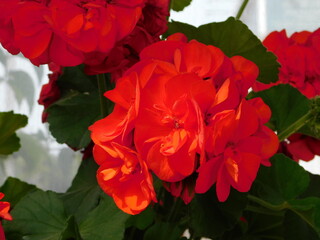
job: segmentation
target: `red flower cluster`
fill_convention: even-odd
[[[8,202],[4,202],[0,201],[0,220],[1,219],[10,220],[8,221],[12,220],[12,216],[9,213],[10,207],[10,203]],[[4,240],[6,239],[5,236],[1,223],[1,220],[0,223],[0,240]],[[0,200],[4,197],[4,194],[0,192]]]
[[[141,17],[136,26],[130,34],[116,44],[114,48],[110,51],[108,55],[102,54],[99,55],[95,54],[91,55],[92,59],[86,62],[86,66],[85,70],[87,74],[92,75],[104,73],[108,72],[112,73],[112,78],[114,81],[122,76],[125,71],[139,60],[139,55],[143,48],[151,44],[160,40],[159,36],[167,31],[167,18],[169,15],[169,0],[147,0],[143,9]]]
[[[263,42],[267,49],[276,55],[281,66],[279,74],[279,79],[276,83],[266,84],[256,82],[253,88],[255,91],[259,91],[267,89],[275,85],[284,83],[289,84],[296,88],[307,97],[310,98],[320,95],[320,28],[314,32],[303,31],[294,33],[291,37],[288,38],[285,30],[278,32],[276,31],[269,34]],[[288,138],[288,141],[281,144],[280,152],[284,153],[296,161],[300,160],[309,161],[313,159],[315,155],[319,155],[320,153],[319,144],[320,146],[320,140],[299,134],[294,134]]]
[[[0,23],[2,27],[0,31],[0,41],[5,48],[12,54],[16,54],[20,51],[36,65],[53,62],[62,66],[74,66],[88,61],[92,59],[92,55],[107,55],[117,42],[132,32],[141,15],[146,0],[117,0],[113,1],[101,0],[86,0],[84,1],[76,0],[0,0],[1,13],[0,16]]]
[[[263,42],[267,49],[275,54],[278,58],[278,60],[281,65],[278,82],[274,84],[265,84],[257,82],[254,90],[260,91],[268,88],[276,84],[287,83],[298,89],[302,93],[309,98],[315,97],[315,96],[320,94],[320,29],[319,29],[312,33],[307,31],[297,32],[288,38],[285,30],[278,32],[276,31],[269,34]]]
[[[278,147],[277,135],[264,125],[270,119],[271,111],[260,98],[245,100],[248,90],[254,83],[258,74],[258,68],[254,63],[240,56],[229,58],[218,48],[205,45],[194,40],[188,42],[183,34],[174,34],[165,41],[157,42],[144,49],[140,55],[141,61],[132,67],[117,81],[115,89],[106,92],[105,96],[115,103],[114,111],[107,117],[91,125],[91,137],[94,142],[94,158],[100,166],[97,175],[98,181],[103,190],[113,197],[119,208],[131,214],[139,213],[152,201],[156,201],[150,171],[165,182],[170,183],[167,187],[174,195],[180,195],[188,203],[194,192],[204,194],[215,182],[218,199],[224,202],[228,197],[231,186],[240,191],[245,192],[249,190],[261,164],[270,165],[269,159],[276,151]],[[198,176],[191,190],[186,185],[186,179],[194,174]]]

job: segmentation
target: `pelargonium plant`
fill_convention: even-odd
[[[45,191],[15,178],[8,178],[0,189],[4,202],[0,202],[0,215],[2,219],[0,226],[0,239],[100,240],[199,239],[205,238],[216,239],[320,239],[320,177],[307,172],[298,164],[299,160],[309,161],[320,154],[319,139],[320,49],[320,30],[297,32],[288,38],[285,31],[273,32],[262,42],[239,19],[248,1],[244,1],[236,18],[195,27],[181,22],[168,22],[170,9],[182,10],[191,1],[163,0],[0,0],[0,43],[11,54],[21,53],[35,65],[49,64],[49,82],[42,87],[38,103],[44,106],[42,121],[48,123],[50,131],[57,141],[83,153],[82,163],[69,189],[64,193]],[[0,154],[7,155],[18,149],[19,145],[15,130],[27,124],[26,116],[6,112],[0,114]]]

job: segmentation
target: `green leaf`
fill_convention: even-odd
[[[310,183],[309,175],[300,165],[282,154],[277,154],[271,159],[272,163],[272,167],[262,167],[253,186],[253,192],[259,197],[253,196],[249,196],[249,199],[258,204],[266,208],[276,212],[290,210],[294,212],[297,215],[320,235],[320,198],[314,197],[301,198],[302,194],[308,189],[309,181]]]
[[[253,185],[258,190],[257,194],[262,198],[272,204],[277,205],[282,204],[286,201],[294,199],[301,194],[306,190],[309,184],[309,175],[298,163],[294,161],[282,154],[277,154],[271,159],[272,165],[271,167],[266,167],[262,166],[259,171],[258,175]]]
[[[299,216],[295,214],[291,211],[287,211],[283,224],[284,228],[284,239],[287,240],[298,239],[319,240],[320,238],[317,234],[310,226],[310,225],[303,221]]]
[[[63,69],[63,73],[59,78],[57,82],[58,85],[62,93],[62,95],[67,95],[72,91],[78,91],[84,93],[89,92],[93,92],[97,91],[97,87],[96,80],[95,76],[90,76],[85,74],[83,65],[78,65],[80,66],[70,67],[66,67]]]
[[[180,229],[177,225],[170,222],[156,222],[153,226],[148,229],[145,233],[143,240],[155,240],[153,239],[162,240],[176,240],[180,238],[180,237],[183,233],[183,229]]]
[[[320,198],[320,176],[318,175],[314,175],[310,173],[307,174],[309,174],[310,182],[308,187],[306,191],[305,190],[301,196],[302,197],[316,197]]]
[[[149,207],[139,214],[130,216],[130,217],[126,223],[126,227],[130,227],[133,226],[141,230],[143,230],[150,226],[153,222],[155,217],[155,213],[152,207],[149,206]]]
[[[71,147],[78,149],[86,147],[91,141],[88,127],[101,117],[99,95],[95,76],[88,76],[83,71],[83,66],[79,66],[75,67],[70,67],[64,68],[63,74],[60,77],[57,82],[62,96],[58,101],[54,103],[47,109],[48,115],[47,120],[49,124],[49,128],[52,134],[59,143],[65,143]],[[109,102],[108,111],[111,112],[113,105]],[[108,90],[112,88],[110,81],[107,81]]]
[[[190,4],[192,0],[172,0],[171,2],[171,6],[172,10],[177,11],[181,11]]]
[[[246,239],[250,239],[254,240],[257,239],[261,240],[274,239],[282,239],[283,233],[283,217],[284,213],[276,215],[269,211],[269,213],[263,214],[248,212],[245,213],[244,216],[246,222],[238,221],[242,224],[246,224],[246,228],[244,232],[238,231],[238,235],[234,234],[235,230],[236,229],[232,229],[228,234],[229,239],[224,236],[223,240]],[[239,236],[243,235],[246,237],[242,238]]]
[[[275,129],[278,133],[280,140],[283,140],[290,135],[298,130],[303,126],[309,118],[311,103],[309,99],[302,94],[295,88],[288,84],[279,84],[281,85],[274,86],[266,90],[260,92],[254,93],[254,97],[261,97],[265,103],[269,106],[272,112],[271,123],[274,125]]]
[[[74,216],[72,216],[67,219],[67,225],[65,229],[63,231],[59,240],[82,240],[82,239],[79,232],[78,226],[75,220]]]
[[[320,237],[320,198],[312,197],[308,197],[310,198],[300,199],[296,199],[288,201],[288,209],[290,209],[302,219],[317,232],[319,237]]]
[[[88,94],[76,92],[75,93],[56,102],[47,109],[48,115],[49,128],[52,134],[56,139],[60,143],[65,143],[74,148],[80,149],[86,147],[91,141],[90,137],[90,133],[88,127],[100,118],[99,98],[97,92],[87,93]]]
[[[6,196],[1,200],[10,202],[12,209],[20,200],[20,199],[30,192],[37,189],[38,188],[34,185],[33,185],[23,182],[20,180],[16,178],[10,177],[8,177],[4,184],[0,187],[0,192],[3,192]]]
[[[203,43],[215,46],[219,48],[229,57],[239,55],[254,62],[259,68],[260,73],[257,80],[265,83],[276,82],[278,79],[278,69],[280,66],[275,55],[272,53],[267,51],[260,41],[244,23],[232,17],[223,22],[211,23],[196,28],[193,26],[176,22],[169,23],[169,28],[166,34],[167,36],[176,32],[180,32],[185,33],[189,40],[195,39]]]
[[[123,239],[125,227],[125,223],[129,216],[116,207],[114,203],[112,198],[108,196],[104,196],[98,206],[88,214],[88,217],[82,222],[81,222],[79,227],[81,236],[84,240],[99,240],[103,239],[114,240],[118,240]]]
[[[31,77],[27,72],[21,71],[11,71],[13,72],[9,72],[9,80],[8,82],[12,89],[19,104],[21,104],[22,100],[26,99],[29,107],[29,111],[31,112],[35,101],[34,96],[35,98],[35,89],[33,81]]]
[[[247,202],[246,195],[242,193],[236,191],[232,191],[228,198],[226,202],[218,202],[214,188],[204,194],[197,194],[190,204],[190,228],[194,233],[194,237],[203,237],[216,238],[220,236],[225,232],[233,228],[236,224],[239,219],[242,215],[242,212],[245,207]]]
[[[68,226],[68,218],[64,210],[63,202],[58,197],[56,193],[50,191],[44,192],[40,190],[24,196],[11,212],[14,221],[5,221],[4,226],[7,238],[10,240],[17,240],[11,236],[19,235],[28,240],[55,240],[60,239]]]
[[[11,111],[12,112],[0,112],[0,155],[8,155],[16,151],[20,148],[20,141],[15,132],[18,129],[23,127],[27,125],[28,120],[26,116],[19,114],[15,114]]]
[[[98,203],[101,190],[97,183],[96,178],[96,172],[98,167],[92,158],[83,160],[79,168],[78,172],[73,181],[71,187],[67,190],[68,191],[60,196],[64,203],[66,210],[69,215],[74,215],[77,221],[78,222],[82,221],[90,211],[96,207]]]

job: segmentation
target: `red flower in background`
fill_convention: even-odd
[[[286,143],[286,149],[291,156],[293,160],[297,161],[301,160],[308,161],[314,159],[315,155],[320,155],[320,142],[318,139],[308,136],[301,134],[296,133],[296,134],[291,135],[288,139],[288,143]]]
[[[167,18],[169,15],[169,0],[163,0],[159,1],[151,0],[147,0],[145,5],[142,11],[142,15],[136,26],[129,35],[117,43],[113,49],[107,54],[98,54],[96,53],[88,54],[85,61],[86,67],[85,69],[87,74],[91,75],[109,72],[112,73],[112,78],[114,81],[121,77],[126,70],[139,61],[139,53],[147,46],[160,40],[160,35],[166,32],[167,28]]]
[[[291,85],[296,88],[307,97],[310,98],[320,95],[320,28],[314,32],[304,31],[295,33],[288,37],[285,30],[278,32],[276,31],[269,34],[263,42],[267,49],[276,55],[281,66],[279,74],[279,79],[276,83],[266,84],[256,82],[253,89],[256,91],[264,90],[278,84],[286,83]],[[313,159],[315,155],[319,155],[320,153],[319,147],[320,143],[319,139],[314,138],[300,134],[294,134],[288,138],[288,141],[281,144],[279,151],[287,155],[296,161],[300,160],[309,161]]]
[[[5,28],[0,33],[0,39],[3,46],[13,53],[17,53],[19,50],[36,65],[53,62],[62,66],[74,66],[84,62],[88,53],[108,54],[116,43],[132,32],[141,15],[145,0],[136,0],[126,1],[120,0],[109,2],[102,0],[89,0],[85,1],[75,0],[70,1],[64,0],[38,1],[16,1],[8,3],[8,0],[1,0],[0,5],[8,10],[0,13],[0,22],[4,24]]]
[[[264,125],[269,119],[271,115],[270,109],[259,98],[248,101],[245,98],[249,89],[253,84],[258,74],[258,69],[255,64],[239,56],[229,58],[225,56],[221,50],[213,46],[208,46],[193,40],[189,42],[183,34],[176,34],[169,37],[167,41],[157,42],[145,48],[140,54],[140,61],[128,70],[116,83],[116,89],[106,92],[105,96],[115,103],[114,111],[107,117],[94,123],[90,128],[96,151],[108,152],[111,157],[102,161],[98,155],[94,153],[97,163],[102,167],[104,163],[108,166],[118,159],[111,154],[115,146],[124,146],[134,151],[139,158],[140,166],[144,166],[155,174],[159,179],[164,181],[167,189],[175,196],[182,197],[186,203],[192,199],[194,192],[204,193],[216,182],[218,199],[223,202],[228,198],[230,186],[240,191],[248,191],[257,174],[260,164],[270,165],[269,158],[276,152],[278,145],[277,136],[268,128]],[[115,182],[99,182],[109,195],[113,195],[117,190],[113,186],[119,184],[114,177]],[[199,178],[195,181],[196,177],[185,185],[185,181],[195,175]],[[127,211],[125,205],[117,204],[122,210]]]
[[[10,204],[11,203],[7,202],[0,201],[0,236],[0,240],[4,240],[6,239],[5,236],[2,226],[1,221],[2,219],[9,220],[9,221],[12,220],[12,217],[9,212],[10,208]],[[4,194],[0,192],[0,200],[4,197]]]
[[[313,97],[320,94],[320,43],[319,39],[320,33],[320,29],[312,33],[307,31],[293,33],[295,34],[288,38],[285,30],[278,32],[276,31],[269,34],[263,42],[267,49],[276,55],[281,66],[279,74],[279,80],[276,84],[287,83],[298,89],[302,93],[309,98]],[[260,91],[269,88],[275,84],[266,84],[256,82],[254,89]]]

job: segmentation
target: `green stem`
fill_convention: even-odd
[[[299,119],[293,123],[283,131],[279,134],[278,135],[279,141],[283,141],[284,140],[297,131],[302,127],[309,121],[312,119],[313,115],[313,113],[311,109],[307,114],[303,116]]]
[[[272,211],[272,212],[265,208],[257,207],[250,205],[249,205],[244,209],[247,211],[248,211],[260,214],[275,216],[282,216],[282,213],[280,212],[276,212]]]
[[[287,209],[289,206],[287,202],[285,202],[279,205],[274,205],[259,198],[249,194],[248,197],[248,199],[262,206],[271,210],[278,211],[280,211],[284,209]]]
[[[105,76],[104,74],[100,74],[96,76],[98,77],[97,78],[99,93],[100,105],[100,109],[101,117],[103,118],[107,116],[107,100],[104,96],[104,94],[107,90],[107,86]]]
[[[236,14],[236,18],[238,21],[241,17],[243,12],[247,5],[249,1],[250,0],[244,0],[238,11],[237,16]]]
[[[180,209],[179,199],[177,198],[175,198],[175,201],[170,211],[168,218],[168,222],[173,221],[174,221],[177,211]]]
[[[292,211],[300,217],[308,224],[309,224],[311,228],[314,228],[314,224],[299,211],[298,211],[290,206],[290,204],[286,202],[286,201],[279,205],[274,205],[267,202],[259,198],[249,194],[248,197],[248,199],[268,209],[275,211],[281,211],[285,209],[288,209]]]

